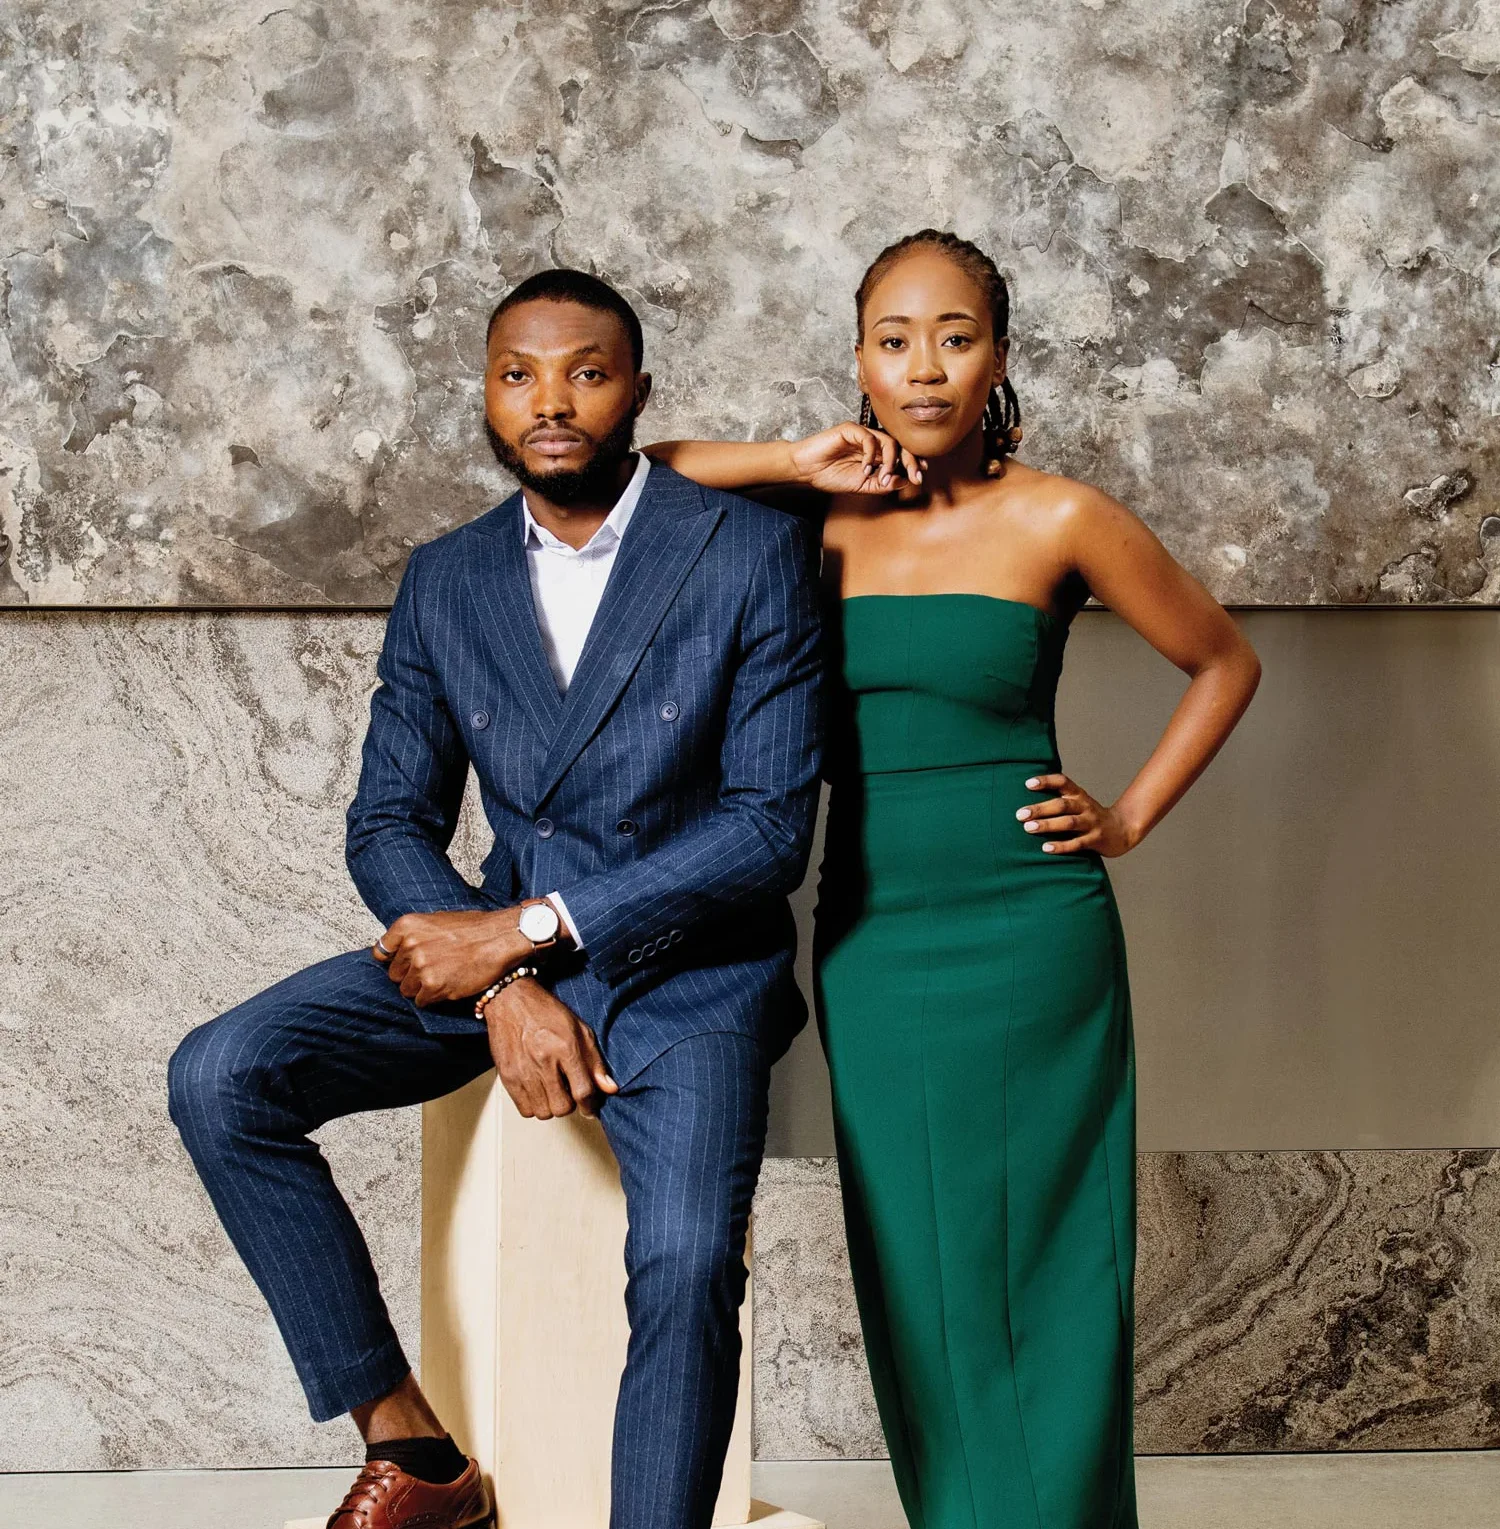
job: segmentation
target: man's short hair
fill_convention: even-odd
[[[505,312],[522,303],[535,300],[572,302],[588,308],[614,314],[624,327],[630,342],[634,369],[640,371],[643,360],[643,334],[639,318],[627,300],[606,282],[586,272],[567,268],[556,268],[537,273],[523,280],[504,297],[491,314],[486,333],[487,346],[496,323]]]

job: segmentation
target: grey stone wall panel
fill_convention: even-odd
[[[1335,1151],[1139,1153],[1139,1241],[1136,1277],[1136,1449],[1147,1454],[1494,1448],[1500,1445],[1500,1321],[1494,1297],[1500,1150]],[[886,1454],[864,1361],[838,1202],[837,1166],[830,1158],[769,1160],[756,1202],[755,1289],[755,1453],[760,1459],[879,1458]]]
[[[166,1063],[186,1031],[301,966],[367,941],[373,926],[343,872],[341,814],[352,788],[382,622],[375,617],[13,615],[0,624],[0,766],[7,782],[6,847],[0,868],[0,1242],[0,1471],[335,1464],[358,1458],[351,1424],[315,1428],[266,1307],[225,1237],[166,1114]],[[318,1134],[366,1230],[398,1327],[418,1356],[419,1118],[410,1110],[342,1121]]]
[[[480,512],[508,491],[479,431],[483,317],[509,284],[553,261],[594,267],[639,304],[659,385],[644,436],[805,433],[853,410],[851,292],[865,263],[886,241],[923,223],[952,226],[989,246],[1014,279],[1014,375],[1026,412],[1028,461],[1100,483],[1138,511],[1218,597],[1235,603],[1499,600],[1496,160],[1497,36],[1493,0],[1290,3],[919,0],[689,0],[673,5],[450,7],[329,4],[116,7],[85,0],[17,0],[0,27],[0,268],[0,533],[0,601],[16,604],[384,605],[411,546]]]

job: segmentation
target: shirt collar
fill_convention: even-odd
[[[650,460],[644,452],[638,452],[636,466],[628,483],[605,520],[582,549],[573,549],[535,520],[523,492],[523,542],[529,546],[535,541],[540,546],[570,553],[593,550],[612,541],[618,543],[623,537],[641,496],[650,467]]]

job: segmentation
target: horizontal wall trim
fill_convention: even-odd
[[[209,613],[227,615],[272,614],[380,615],[389,613],[390,605],[292,604],[263,605],[245,604],[0,604],[0,615],[61,614],[96,615],[127,614],[153,614],[168,615]],[[1223,608],[1233,613],[1286,612],[1404,612],[1500,612],[1500,604],[1456,600],[1445,602],[1287,603],[1223,602]],[[1088,604],[1080,608],[1079,615],[1115,615],[1110,607]]]

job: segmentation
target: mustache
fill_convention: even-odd
[[[597,440],[587,432],[574,427],[549,425],[536,425],[524,433],[520,440],[523,446],[542,435],[557,439],[570,439],[597,446]]]

